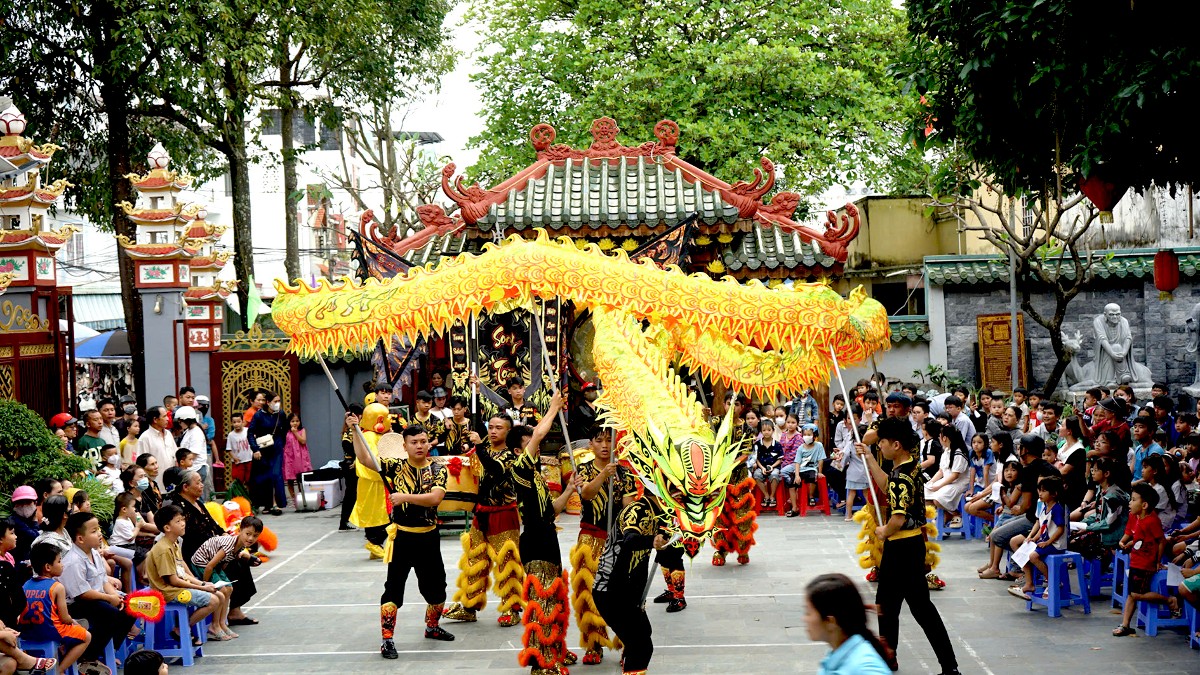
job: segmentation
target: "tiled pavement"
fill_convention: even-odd
[[[497,626],[494,595],[477,624],[445,624],[458,638],[452,644],[423,640],[421,633],[424,605],[411,578],[397,628],[398,661],[381,661],[377,651],[379,641],[377,603],[386,571],[380,561],[368,562],[360,533],[337,533],[335,514],[289,514],[267,520],[282,542],[272,561],[257,570],[259,593],[252,601],[249,612],[263,624],[240,628],[240,640],[208,644],[192,675],[236,673],[449,673],[482,672],[517,675],[526,671],[515,664],[522,629]],[[837,571],[862,579],[854,554],[857,526],[836,515],[789,519],[763,515],[750,565],[715,568],[709,564],[710,549],[688,567],[688,610],[668,616],[661,605],[651,607],[656,652],[650,668],[656,675],[682,673],[815,673],[827,646],[809,641],[803,626],[803,588],[818,573]],[[1006,594],[1004,582],[978,580],[973,572],[985,555],[982,542],[945,541],[939,573],[949,584],[934,599],[948,625],[963,673],[1200,673],[1200,653],[1189,649],[1183,632],[1163,631],[1156,637],[1113,638],[1109,632],[1120,620],[1109,611],[1107,598],[1095,601],[1090,617],[1071,607],[1060,619],[1047,619],[1044,611],[1026,612],[1024,604]],[[907,614],[901,619],[901,673],[937,673],[937,663],[920,629]],[[442,542],[451,591],[460,549],[457,538],[447,537]],[[610,653],[602,665],[572,667],[573,672],[595,675],[619,673],[618,659]],[[563,516],[560,536],[564,558],[576,536],[576,518]],[[570,644],[578,643],[573,620]]]

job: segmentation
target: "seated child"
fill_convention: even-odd
[[[994,480],[995,459],[989,446],[989,440],[986,434],[976,434],[972,439],[971,445],[972,449],[970,461],[970,468],[969,491],[973,494],[989,489]]]
[[[130,559],[136,568],[140,579],[145,579],[145,567],[144,562],[150,549],[137,543],[139,535],[154,536],[158,529],[146,522],[136,510],[136,499],[132,493],[124,492],[115,497],[115,515],[111,539],[111,549],[115,554]]]
[[[1051,475],[1040,478],[1037,485],[1038,499],[1035,523],[1028,536],[1020,542],[1033,541],[1036,545],[1024,567],[1025,573],[1025,586],[1012,594],[1025,599],[1029,599],[1029,595],[1034,592],[1034,566],[1046,578],[1049,572],[1045,560],[1048,556],[1058,554],[1067,550],[1069,531],[1066,507],[1060,500],[1064,489],[1064,482],[1060,476]],[[1048,597],[1048,589],[1042,597]]]
[[[812,424],[806,424],[802,431],[802,443],[797,452],[795,460],[795,476],[801,484],[805,484],[808,488],[807,493],[808,505],[811,507],[816,505],[817,474],[822,473],[827,456],[823,444],[817,440],[817,427]],[[794,511],[789,517],[793,515],[798,515],[798,511]]]
[[[962,514],[958,512],[959,501],[968,490],[970,478],[969,450],[959,431],[954,426],[944,426],[939,433],[941,445],[943,449],[938,471],[924,488],[924,499],[946,512],[947,528],[957,528],[962,526]]]
[[[64,653],[59,666],[59,672],[64,672],[78,660],[91,641],[91,634],[71,617],[68,609],[65,587],[55,578],[62,574],[61,549],[53,543],[43,542],[33,545],[30,557],[35,576],[24,584],[26,607],[18,621],[18,627],[22,639],[34,642],[56,641],[63,645]]]
[[[0,673],[7,675],[17,672],[27,672],[31,675],[43,675],[56,673],[57,660],[53,658],[37,658],[26,653],[19,648],[19,632],[6,623],[0,621]]]
[[[85,673],[95,672],[95,665],[102,656],[106,647],[110,642],[114,648],[119,648],[133,627],[135,618],[121,610],[125,596],[108,575],[108,569],[101,551],[102,538],[100,524],[97,518],[89,512],[79,512],[68,518],[67,531],[73,539],[73,548],[62,558],[62,572],[59,579],[63,586],[73,617],[87,621],[93,640],[80,657],[81,663],[87,665],[80,670]]]
[[[1082,518],[1083,529],[1072,533],[1070,548],[1091,559],[1110,559],[1113,551],[1119,544],[1128,520],[1129,496],[1115,481],[1119,472],[1126,469],[1118,459],[1103,456],[1094,462],[1091,471],[1091,478],[1096,484],[1096,508],[1089,510]]]
[[[161,592],[166,600],[179,602],[197,610],[191,613],[189,625],[193,626],[211,614],[222,615],[225,596],[218,592],[213,584],[200,581],[189,570],[182,556],[180,541],[186,530],[186,520],[180,507],[169,504],[162,507],[155,515],[155,524],[163,535],[149,552],[146,568],[151,587]],[[225,642],[229,637],[210,626],[208,639]],[[186,601],[181,593],[187,590]]]
[[[248,560],[253,557],[249,549],[256,544],[263,530],[263,523],[258,517],[248,516],[240,521],[238,535],[224,535],[210,538],[196,550],[191,560],[192,568],[198,577],[207,582],[231,582],[225,571],[227,564],[237,559]],[[225,605],[225,613],[219,617],[215,617],[214,622],[221,631],[233,637],[239,636],[229,629],[228,618],[229,606],[227,601]],[[229,598],[232,593],[232,586],[223,586],[219,591]]]
[[[1138,602],[1144,601],[1156,604],[1168,604],[1172,610],[1178,609],[1178,599],[1150,592],[1150,585],[1157,571],[1166,567],[1161,563],[1166,547],[1166,542],[1159,517],[1154,513],[1160,496],[1152,485],[1143,482],[1133,484],[1129,508],[1130,514],[1126,529],[1119,546],[1130,555],[1128,598],[1124,605],[1122,624],[1113,631],[1113,635],[1119,637],[1137,634],[1131,625]]]
[[[780,466],[783,452],[782,447],[774,438],[775,426],[772,421],[765,419],[759,425],[761,440],[755,442],[753,455],[755,463],[752,472],[753,477],[763,495],[762,507],[770,507],[775,505],[775,494],[781,478]]]

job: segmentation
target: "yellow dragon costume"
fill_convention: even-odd
[[[482,312],[507,311],[520,306],[536,312],[536,301],[558,297],[592,311],[595,334],[591,354],[605,390],[597,402],[601,421],[624,435],[619,455],[630,462],[638,476],[673,511],[683,537],[697,545],[714,531],[741,448],[732,435],[732,411],[715,430],[676,372],[678,364],[745,394],[775,397],[828,381],[833,352],[843,364],[857,363],[891,343],[886,311],[859,287],[846,299],[825,284],[797,284],[791,289],[769,289],[756,280],[743,285],[730,277],[717,282],[703,274],[685,275],[676,265],[661,269],[648,260],[635,263],[620,249],[610,256],[591,243],[582,248],[566,236],[552,242],[541,229],[533,241],[512,236],[499,245],[487,244],[480,255],[465,254],[386,280],[290,285],[277,281],[272,314],[277,325],[292,337],[290,350],[305,356],[372,349],[378,340],[398,335],[412,339],[447,330],[455,321],[470,321]],[[683,494],[679,501],[670,496],[670,485]],[[485,547],[484,541],[471,541],[468,546]]]

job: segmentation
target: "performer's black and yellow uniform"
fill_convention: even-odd
[[[580,530],[577,543],[570,552],[572,602],[581,636],[581,645],[585,651],[583,662],[590,665],[602,662],[604,647],[615,648],[620,646],[609,639],[605,623],[596,608],[592,590],[598,564],[606,542],[610,507],[607,487],[603,487],[591,500],[582,500]],[[626,467],[618,466],[613,485],[613,520],[617,516],[627,495],[637,495],[638,490],[635,475]],[[593,459],[579,465],[577,470],[584,484],[593,482],[602,471]]]
[[[461,621],[475,621],[477,612],[486,606],[486,596],[491,568],[495,566],[494,588],[501,599],[498,622],[502,626],[516,626],[519,622],[522,609],[521,594],[524,574],[518,549],[520,523],[517,510],[517,499],[510,471],[517,458],[509,448],[480,445],[473,450],[484,470],[480,482],[479,499],[471,526],[461,537],[463,552],[459,565],[460,572],[452,604],[446,608],[445,618]]]
[[[384,590],[380,600],[381,630],[384,642],[383,655],[387,658],[397,658],[392,641],[398,608],[403,605],[404,589],[410,571],[415,571],[419,590],[427,604],[425,638],[453,640],[453,636],[438,626],[446,598],[446,575],[440,548],[440,540],[437,528],[437,508],[406,503],[393,506],[384,557],[388,570]],[[422,495],[446,491],[446,469],[426,459],[422,465],[413,464],[409,459],[378,458],[381,473],[397,494]]]
[[[426,432],[428,436],[431,449],[439,447],[445,442],[446,432],[443,420],[435,416],[430,413],[426,419],[422,420],[415,415],[412,420],[412,424],[420,425]]]
[[[444,442],[445,454],[450,455],[461,455],[464,450],[464,446],[471,431],[469,419],[464,419],[463,423],[459,424],[451,417],[442,420],[444,432]]]
[[[608,625],[624,645],[623,671],[626,675],[645,674],[653,651],[652,628],[642,603],[654,539],[657,534],[666,535],[666,524],[670,519],[655,496],[647,492],[639,499],[623,509],[617,517],[599,562],[593,593],[597,608]]]
[[[728,553],[736,553],[739,564],[749,563],[749,550],[755,543],[754,534],[758,526],[756,520],[757,514],[754,508],[755,483],[750,475],[744,460],[752,445],[756,432],[745,425],[741,420],[736,420],[733,432],[733,445],[740,459],[731,474],[721,512],[718,516],[716,528],[713,532],[712,541],[716,549],[712,561],[714,566],[723,566]]]
[[[531,668],[533,675],[554,675],[567,672],[565,667],[575,663],[575,655],[567,649],[565,640],[570,614],[568,603],[568,579],[562,568],[561,555],[554,523],[555,517],[554,499],[543,478],[539,458],[526,450],[514,462],[511,470],[517,495],[523,530],[520,536],[520,554],[525,574],[523,592],[525,608],[522,618],[524,648],[517,657],[520,665]]]

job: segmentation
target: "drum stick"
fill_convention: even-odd
[[[571,442],[567,426],[565,413],[561,408],[558,413],[559,421],[567,448],[566,456],[573,477],[576,473]],[[544,328],[541,315],[536,310],[533,314],[537,324],[543,360],[543,367],[548,374],[551,370],[551,365],[544,335]],[[552,380],[552,394],[559,393],[557,372]]]

